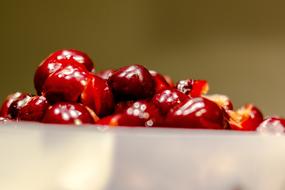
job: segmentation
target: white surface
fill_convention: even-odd
[[[82,128],[60,127],[52,127],[40,124],[20,123],[21,127],[15,127],[16,124],[9,124],[0,128],[0,144],[1,148],[0,165],[0,189],[7,190],[118,190],[134,190],[138,189],[157,190],[241,190],[285,190],[285,136],[268,136],[251,133],[243,133],[227,131],[212,131],[160,129],[128,128],[106,129],[92,127]]]

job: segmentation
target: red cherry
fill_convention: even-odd
[[[80,125],[85,124],[87,123],[92,124],[95,122],[94,113],[90,112],[86,107],[81,104],[71,103],[57,103],[49,108],[46,113],[43,119],[44,124],[45,123],[64,124],[71,124]]]
[[[167,116],[166,122],[166,126],[176,127],[181,128],[191,128],[214,129],[225,129],[227,126],[227,122],[225,116],[225,112],[215,103],[207,99],[201,97],[197,98],[191,99],[179,105],[169,112]]]
[[[61,69],[65,66],[66,66],[66,63],[52,62],[47,62],[43,61],[37,69],[34,76],[34,85],[38,95],[41,95],[42,91],[42,88],[47,78],[53,73]]]
[[[148,127],[161,126],[163,121],[163,119],[158,109],[154,105],[147,101],[135,101],[125,112],[109,116],[98,121],[97,124],[105,125],[118,126],[143,126]]]
[[[257,130],[258,132],[267,133],[275,134],[279,135],[280,134],[284,134],[285,132],[285,120],[284,118],[276,117],[271,117],[266,119],[258,126]]]
[[[11,120],[11,116],[9,111],[12,104],[17,101],[21,100],[27,97],[27,96],[31,96],[29,94],[25,93],[16,92],[16,93],[9,95],[4,101],[1,107],[0,114],[0,116],[6,118],[10,118]]]
[[[205,80],[196,80],[188,79],[186,80],[181,80],[177,82],[176,88],[181,92],[189,96],[194,98],[195,97],[201,97],[203,95],[207,94],[207,93],[209,90],[209,86],[207,81]]]
[[[159,110],[155,105],[148,101],[142,100],[144,101],[138,101],[133,103],[133,105],[128,108],[125,113],[124,116],[121,121],[121,124],[127,126],[144,126],[148,127],[159,126],[162,124],[162,117]]]
[[[113,73],[113,75],[109,78],[108,82],[113,91],[114,95],[117,100],[134,100],[141,99],[150,98],[154,95],[155,86],[153,78],[149,72],[146,68],[140,65],[133,65],[129,66],[123,67]]]
[[[43,87],[43,94],[51,104],[58,102],[66,101],[67,102],[77,102],[79,99],[87,83],[88,77],[90,76],[87,70],[84,69],[79,67],[75,67],[71,65],[70,65],[50,75],[47,79]]]
[[[10,107],[9,110],[9,112],[11,119],[18,120],[19,113],[23,106],[24,106],[31,100],[32,96],[28,95],[23,98],[19,100],[13,102]]]
[[[94,75],[90,75],[86,86],[84,90],[81,95],[81,101],[83,105],[87,106],[93,110],[100,117],[105,116],[112,113],[114,109],[114,101],[111,89],[110,89],[108,84],[107,81],[99,77]]]
[[[94,65],[90,57],[85,53],[81,51],[73,49],[68,49],[70,50],[64,49],[66,50],[59,50],[51,54],[46,60],[49,62],[64,62],[71,63],[69,62],[78,63],[84,66],[88,71],[93,72],[95,71]]]
[[[172,108],[187,100],[189,100],[189,97],[181,92],[175,89],[169,89],[165,90],[164,90],[154,96],[152,101],[160,110],[163,114],[167,114]]]
[[[248,104],[244,106],[236,111],[227,111],[230,117],[230,121],[229,121],[231,128],[231,129],[235,130],[250,131],[255,131],[256,129],[263,120],[263,116],[261,112],[258,108],[251,104]]]
[[[171,88],[171,87],[165,79],[164,76],[155,71],[151,71],[153,70],[149,71],[150,73],[153,77],[155,84],[155,93],[158,93],[163,90]]]
[[[81,66],[85,68],[90,72],[94,71],[94,66],[92,60],[84,53],[80,51],[76,50],[60,50],[55,52],[50,55],[40,64],[35,73],[34,79],[34,83],[36,91],[37,91],[38,95],[40,95],[42,91],[42,88],[47,78],[53,73],[61,69],[66,66],[71,64]]]
[[[215,94],[213,95],[209,95],[203,96],[206,98],[214,102],[220,106],[222,108],[226,110],[233,110],[233,104],[231,100],[226,96],[224,95]]]
[[[19,108],[17,119],[21,120],[30,121],[36,121],[40,122],[43,118],[45,113],[49,106],[49,105],[45,97],[41,96],[33,96],[35,97],[31,97],[28,101],[24,101],[20,107]],[[19,105],[19,102],[18,103]]]
[[[95,75],[103,79],[108,80],[112,75],[114,71],[115,70],[109,69],[108,70],[104,70],[99,72],[96,72]]]
[[[115,111],[113,112],[118,113],[122,113],[126,111],[135,101],[122,101],[117,103],[116,103],[115,107]]]

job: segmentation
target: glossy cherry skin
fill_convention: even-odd
[[[102,117],[110,114],[113,112],[115,104],[112,92],[106,80],[94,75],[90,75],[86,86],[81,95],[81,101],[83,105],[87,106],[93,110],[99,117]]]
[[[34,85],[38,95],[41,95],[43,86],[47,78],[53,73],[61,69],[68,64],[65,62],[62,63],[58,62],[49,62],[45,61],[41,63],[37,69],[34,76]]]
[[[96,123],[101,125],[120,126],[124,126],[139,127],[137,126],[146,127],[150,127],[161,126],[163,122],[163,118],[160,113],[158,109],[151,102],[147,101],[135,101],[129,108],[125,110],[125,112],[112,115],[105,118],[103,118]]]
[[[172,108],[180,104],[185,101],[190,99],[189,96],[188,96],[181,92],[175,89],[166,89],[168,90],[164,90],[154,96],[152,100],[154,104],[158,107],[163,114],[167,114]]]
[[[94,64],[90,57],[85,53],[81,51],[73,49],[65,49],[63,50],[59,50],[53,53],[47,58],[45,59],[49,62],[65,62],[69,63],[71,62],[78,63],[84,66],[88,71],[93,72],[95,71]]]
[[[164,76],[155,71],[152,70],[148,72],[150,72],[150,73],[153,77],[155,84],[155,93],[158,93],[166,89],[170,89],[171,87],[165,79]]]
[[[230,118],[229,122],[232,130],[251,131],[255,131],[256,129],[260,124],[263,120],[263,115],[261,111],[255,106],[251,104],[247,104],[236,111],[227,111],[228,115],[229,113]]]
[[[108,80],[112,75],[114,71],[115,70],[110,69],[105,70],[101,71],[95,73],[95,75],[103,79]]]
[[[135,101],[123,101],[116,103],[115,108],[114,114],[115,113],[122,113],[126,111],[130,106],[132,106]]]
[[[4,101],[1,107],[0,114],[0,116],[6,118],[10,118],[10,119],[12,118],[10,112],[11,108],[10,108],[13,103],[15,102],[23,99],[30,95],[27,93],[16,92],[16,93],[9,95]]]
[[[284,118],[276,117],[270,117],[266,119],[258,126],[257,131],[263,133],[277,134],[275,135],[283,134],[284,136],[285,130],[285,120]]]
[[[209,95],[203,96],[206,98],[216,103],[222,108],[226,110],[233,110],[233,104],[232,102],[227,96],[218,94],[213,94],[215,95]]]
[[[76,67],[70,65],[50,75],[45,82],[44,86],[43,87],[43,94],[51,104],[53,104],[57,102],[78,102],[83,91],[84,90],[88,80],[88,78],[90,75],[88,71],[82,68]]]
[[[168,113],[165,125],[170,127],[179,128],[191,128],[212,129],[225,129],[228,124],[226,119],[224,110],[220,108],[217,104],[207,99],[201,97],[197,98],[191,99],[179,105],[172,110]]]
[[[32,97],[33,96],[28,95],[23,98],[19,100],[13,102],[10,107],[9,110],[10,118],[14,120],[18,120],[19,113],[23,106],[24,106],[29,102],[31,101]]]
[[[43,86],[47,78],[53,73],[61,69],[66,66],[71,64],[81,66],[87,69],[88,71],[93,72],[94,70],[94,65],[92,61],[88,55],[80,51],[71,49],[69,50],[59,50],[53,53],[46,58],[38,67],[35,73],[34,80],[34,82],[35,88],[39,96],[41,94]]]
[[[17,118],[18,120],[33,121],[38,121],[38,122],[42,121],[43,118],[47,109],[48,109],[49,105],[45,97],[41,96],[33,96],[35,97],[31,97],[28,101],[23,102],[19,108],[18,109],[18,113]],[[18,103],[19,105],[19,102]]]
[[[112,89],[114,96],[117,100],[134,100],[150,98],[154,95],[155,88],[155,84],[153,78],[149,72],[146,68],[140,65],[133,65],[129,66],[123,67],[112,73],[114,74],[109,78],[108,82],[110,86]]]
[[[193,98],[197,97],[201,97],[203,95],[207,94],[208,90],[209,90],[209,86],[207,81],[205,80],[196,80],[189,79],[185,80],[182,80],[178,81],[176,86],[177,90],[178,90],[183,93]]]
[[[95,121],[92,112],[86,108],[86,107],[81,104],[73,103],[57,103],[49,108],[46,112],[46,113],[43,119],[43,123],[64,124],[73,124],[77,125],[88,124],[93,124]]]

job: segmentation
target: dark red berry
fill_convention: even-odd
[[[12,118],[10,112],[9,112],[11,105],[15,102],[23,99],[30,95],[26,93],[16,92],[16,93],[9,95],[4,101],[1,107],[0,114],[0,116],[6,118],[10,118],[10,119]]]
[[[9,109],[9,113],[11,117],[11,119],[18,120],[19,113],[20,109],[24,106],[31,100],[32,96],[27,95],[26,97],[20,100],[18,100],[12,103]]]
[[[225,116],[225,112],[215,103],[207,99],[201,97],[197,98],[191,99],[179,105],[169,112],[167,116],[166,122],[166,126],[182,128],[191,128],[212,129],[225,129],[227,126],[227,122]]]
[[[50,75],[45,82],[44,86],[43,87],[43,94],[51,104],[58,102],[66,101],[67,102],[78,102],[82,93],[86,86],[89,75],[88,71],[82,68],[76,67],[70,65]]]
[[[100,120],[99,120],[97,124],[116,126],[137,126],[150,127],[161,126],[163,122],[163,119],[158,108],[149,102],[147,101],[137,101],[132,104],[129,108],[125,110],[125,112],[109,116]]]
[[[24,105],[29,101],[30,101],[30,100],[32,96],[28,94],[23,94],[20,98],[12,102],[8,109],[8,114],[7,118],[14,120],[17,120],[18,119],[18,115],[19,111],[22,107]]]
[[[50,55],[40,64],[35,73],[34,80],[34,82],[35,88],[39,96],[41,94],[43,86],[47,78],[53,73],[63,68],[64,67],[72,64],[73,65],[81,66],[85,68],[90,72],[94,71],[94,66],[92,60],[84,53],[80,51],[76,50],[60,50],[55,52]]]
[[[45,113],[49,106],[49,105],[45,97],[41,96],[33,96],[35,97],[31,97],[29,100],[24,102],[19,109],[17,119],[21,120],[30,121],[38,121],[38,122],[42,121],[43,118]]]
[[[43,86],[47,78],[53,73],[61,69],[62,69],[62,67],[66,66],[66,63],[52,62],[51,63],[47,62],[42,62],[40,66],[37,69],[34,76],[34,85],[38,95],[41,95]]]
[[[126,111],[135,101],[123,101],[116,103],[115,108],[114,114],[115,113],[122,113]]]
[[[112,113],[114,109],[114,101],[111,89],[110,89],[108,84],[107,81],[99,77],[94,75],[90,75],[86,86],[84,90],[81,95],[81,102],[86,106],[87,106],[93,110],[100,117],[105,116]]]
[[[146,68],[140,65],[133,65],[129,66],[123,67],[113,73],[113,75],[109,78],[108,82],[113,91],[114,95],[117,100],[134,100],[141,99],[150,98],[154,95],[155,87],[154,81],[153,78],[149,72]]]
[[[171,87],[165,79],[164,76],[155,71],[150,71],[150,72],[153,77],[155,84],[155,93],[159,93],[159,92],[164,90],[166,89],[170,89]]]
[[[44,123],[65,124],[73,124],[77,125],[88,124],[93,124],[95,121],[94,115],[86,107],[81,104],[71,103],[58,103],[52,106],[47,110],[43,120]]]
[[[188,96],[181,92],[175,89],[169,89],[165,90],[164,90],[154,96],[152,101],[160,110],[163,114],[167,114],[172,108],[187,100],[189,100],[189,96]]]

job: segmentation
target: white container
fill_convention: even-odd
[[[142,128],[106,128],[90,126],[86,127],[59,127],[34,123],[8,123],[0,126],[0,190],[7,190],[185,190],[285,190],[285,136],[267,136],[254,133],[248,133],[228,131],[195,130]]]

